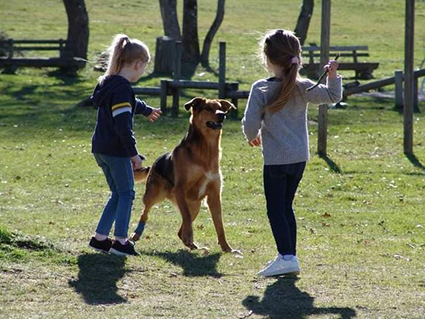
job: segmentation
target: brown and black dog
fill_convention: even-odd
[[[140,218],[139,225],[130,238],[135,241],[139,240],[143,231],[145,224],[148,219],[148,214],[153,205],[167,198],[177,206],[182,216],[182,223],[178,235],[185,245],[191,249],[198,249],[193,239],[192,223],[196,218],[199,212],[202,200],[206,198],[216,231],[221,249],[226,252],[235,252],[226,241],[222,218],[221,195],[221,186],[222,178],[220,168],[221,151],[220,144],[223,122],[228,111],[236,106],[225,100],[213,100],[197,97],[185,104],[186,110],[191,111],[189,130],[178,146],[171,151],[159,157],[150,169],[146,168],[135,172],[135,181],[142,181],[147,178],[145,194],[143,198],[144,210]]]

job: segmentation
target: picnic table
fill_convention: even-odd
[[[18,67],[35,67],[39,68],[50,67],[57,67],[66,70],[72,70],[74,71],[84,67],[86,63],[85,59],[74,57],[66,40],[61,39],[55,40],[19,40],[10,39],[0,41],[0,49],[5,55],[0,57],[0,68],[4,68],[9,72],[15,72]],[[58,51],[59,56],[51,57],[26,57],[21,54],[25,51]]]
[[[379,64],[378,62],[371,62],[359,61],[359,57],[365,57],[369,56],[368,50],[368,46],[362,45],[360,46],[330,46],[329,53],[330,59],[337,54],[335,53],[340,53],[339,66],[339,70],[351,70],[355,71],[355,79],[369,79],[373,78],[373,71],[378,68]],[[310,46],[302,46],[302,54],[305,60],[301,72],[312,78],[317,78],[322,71],[320,63],[320,47],[311,42]],[[348,63],[347,58],[352,60]]]

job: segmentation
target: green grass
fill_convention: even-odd
[[[392,101],[361,97],[350,98],[347,109],[329,109],[329,160],[317,157],[317,109],[313,106],[309,109],[311,157],[297,195],[295,205],[298,225],[299,251],[302,273],[299,279],[260,279],[255,274],[276,252],[267,220],[262,185],[262,162],[260,150],[248,147],[241,134],[239,121],[226,121],[222,139],[223,205],[226,233],[230,244],[243,252],[243,258],[220,253],[209,212],[204,206],[194,226],[195,242],[211,248],[210,254],[186,251],[176,235],[181,221],[179,214],[166,201],[152,210],[144,238],[136,245],[141,257],[127,259],[93,253],[86,248],[108,195],[103,175],[90,154],[90,140],[95,122],[95,110],[74,105],[89,95],[99,74],[86,67],[76,79],[62,77],[52,70],[20,69],[17,75],[0,75],[0,288],[1,318],[154,318],[235,318],[247,316],[251,318],[423,318],[425,293],[424,269],[425,231],[424,203],[425,179],[425,118],[422,113],[414,116],[414,158],[403,155],[403,116],[394,110]],[[403,5],[398,1],[350,1],[333,1],[333,44],[369,44],[371,59],[381,61],[376,77],[388,76],[402,67],[403,53]],[[240,81],[245,89],[255,80],[266,75],[254,56],[258,32],[278,26],[294,28],[299,2],[262,1],[264,7],[259,10],[257,1],[227,1],[226,19],[217,39],[228,41],[228,79]],[[162,33],[157,1],[108,1],[87,1],[90,17],[90,57],[103,48],[115,33],[123,31],[147,41],[153,52],[155,37]],[[57,38],[66,36],[65,15],[62,3],[55,1],[44,1],[43,7],[24,1],[2,2],[1,28],[15,38]],[[177,144],[187,129],[187,113],[176,119],[164,117],[152,125],[138,117],[135,128],[140,150],[147,155],[149,164],[159,155]],[[424,58],[424,29],[419,27],[425,12],[424,1],[417,1],[416,65]],[[215,1],[200,1],[201,33],[205,33],[214,15]],[[317,1],[308,42],[319,41],[320,2]],[[130,229],[135,226],[142,207],[141,201],[144,185],[138,185]],[[217,79],[200,68],[193,78]],[[140,80],[141,85],[157,85],[159,77]],[[210,92],[187,91],[181,102],[195,94],[215,95]],[[217,66],[217,46],[211,56],[213,66]],[[156,107],[159,103],[158,98],[147,98],[147,102]],[[357,4],[367,4],[367,11]]]

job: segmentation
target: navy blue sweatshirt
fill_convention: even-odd
[[[129,81],[123,77],[118,75],[112,75],[105,78],[101,83],[97,84],[91,97],[94,104],[98,109],[96,127],[92,139],[92,152],[107,155],[121,157],[131,157],[137,155],[136,141],[133,132],[133,118],[134,114],[142,114],[147,117],[154,110],[144,102],[136,98],[132,89]]]

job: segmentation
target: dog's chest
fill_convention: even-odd
[[[210,172],[206,172],[200,181],[198,194],[198,198],[201,198],[205,196],[209,184],[213,182],[219,181],[220,183],[221,179],[221,174],[220,172],[216,173],[209,171]]]

